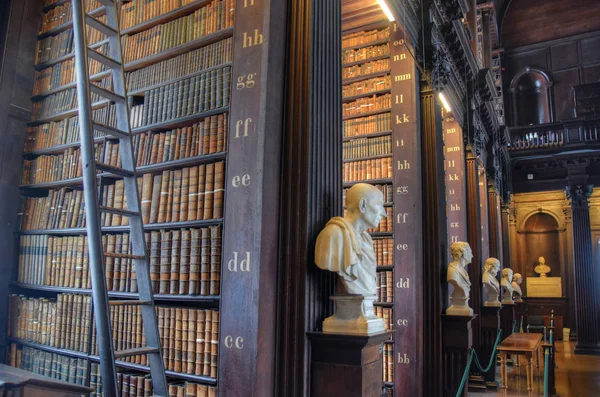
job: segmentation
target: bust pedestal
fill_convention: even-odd
[[[443,396],[456,396],[467,362],[469,354],[469,350],[473,345],[472,322],[477,316],[464,316],[442,315],[442,330],[443,361],[446,367],[443,372]],[[468,386],[468,379],[463,391],[463,396],[467,396]]]
[[[329,397],[333,396],[356,397],[381,397],[383,385],[381,354],[382,344],[392,336],[392,331],[388,331],[370,335],[346,335],[316,332],[307,333],[311,343],[311,397]]]
[[[369,335],[379,333],[385,331],[384,320],[375,315],[373,303],[375,302],[377,296],[347,295],[335,295],[330,297],[336,304],[335,314],[327,318],[323,322],[323,333],[355,335]]]
[[[502,336],[502,340],[503,340],[512,334],[513,321],[515,320],[515,307],[514,303],[510,304],[503,304],[503,308],[500,315],[501,319]]]
[[[480,361],[483,366],[487,365],[490,359],[490,355],[497,337],[497,333],[501,326],[501,311],[504,309],[500,306],[489,306],[481,308],[481,328],[482,332]],[[498,383],[495,378],[496,372],[496,365],[492,365],[491,369],[487,372],[483,374],[486,386],[492,388],[498,388]]]

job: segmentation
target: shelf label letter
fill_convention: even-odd
[[[239,271],[244,272],[250,272],[250,252],[245,252],[245,259],[241,260],[239,263]],[[229,260],[228,265],[228,270],[232,272],[238,272],[238,252],[233,252],[233,259]]]

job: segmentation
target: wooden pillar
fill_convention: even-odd
[[[334,312],[329,296],[334,294],[335,277],[333,273],[320,270],[314,263],[314,249],[316,237],[331,217],[342,215],[342,164],[341,33],[341,0],[318,1],[308,0],[289,0],[288,4],[286,100],[282,152],[282,206],[279,214],[281,234],[278,295],[277,300],[279,317],[276,397],[304,397],[309,395],[311,350],[307,332],[320,330],[323,320]]]
[[[492,180],[488,180],[488,202],[489,236],[489,243],[490,257],[498,258],[501,264],[504,262],[503,248],[503,224],[500,194]]]
[[[593,262],[589,206],[588,199],[592,192],[592,185],[572,185],[567,187],[567,197],[571,200],[574,253],[576,309],[577,343],[575,347],[575,354],[589,354],[600,355],[600,296],[598,264]]]
[[[423,240],[427,242],[423,248],[423,290],[428,292],[424,294],[423,317],[423,344],[427,347],[424,351],[422,364],[427,374],[423,383],[423,396],[441,396],[442,362],[442,333],[441,314],[447,305],[448,291],[445,275],[448,261],[448,247],[446,219],[443,151],[441,110],[435,97],[435,93],[430,90],[421,93],[422,132],[422,157],[430,160],[423,162]]]
[[[466,153],[466,177],[467,199],[467,231],[468,241],[473,253],[473,258],[468,270],[471,282],[470,305],[475,314],[479,314],[481,305],[481,287],[482,265],[483,257],[482,259],[481,222],[481,218],[479,176],[479,170],[478,161],[472,148],[468,147]],[[479,343],[480,323],[479,319],[475,318],[472,323],[473,333],[473,347],[479,352]]]
[[[479,178],[478,182],[479,188],[479,202],[481,214],[480,213],[481,231],[481,263],[483,264],[490,256],[490,247],[489,214],[488,191],[488,180],[485,167],[479,165]]]

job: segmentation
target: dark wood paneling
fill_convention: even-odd
[[[6,12],[1,15],[3,31],[0,35],[3,41],[0,47],[3,51],[0,80],[0,226],[0,251],[4,257],[0,264],[0,271],[4,276],[0,280],[0,316],[0,361],[5,359],[8,284],[13,278],[18,253],[14,233],[17,229],[17,223],[20,195],[18,186],[21,180],[22,156],[26,127],[26,123],[29,119],[31,104],[29,96],[33,88],[33,59],[35,52],[35,38],[41,22],[41,0],[22,1],[3,2],[3,7]]]
[[[600,62],[600,51],[597,49],[600,48],[600,36],[595,36],[597,37],[592,37],[581,40],[581,53],[582,63],[585,64],[596,63]]]
[[[575,46],[569,43],[554,45],[550,48],[551,60],[551,65],[552,69],[561,69],[575,66],[579,64],[579,55],[578,46]]]
[[[600,30],[600,9],[596,0],[548,0],[544,1],[512,0],[508,8],[502,26],[501,38],[503,47],[508,49],[593,31]]]
[[[592,66],[584,67],[583,70],[583,82],[586,83],[591,83],[595,82],[600,81],[600,65],[594,65]]]
[[[569,119],[574,117],[573,104],[571,90],[572,86],[577,85],[581,83],[578,69],[570,69],[566,70],[553,72],[554,82],[552,87],[555,100],[554,102],[555,116],[555,120],[562,120]]]
[[[222,289],[220,310],[222,314],[219,346],[219,396],[235,397],[250,396],[273,396],[275,380],[276,298],[278,254],[278,219],[279,199],[281,124],[282,108],[271,104],[281,104],[283,95],[284,27],[285,3],[263,0],[246,1],[237,0],[235,14],[233,81],[243,81],[251,73],[255,85],[232,89],[229,144],[226,177],[227,191],[224,217]],[[242,260],[247,260],[246,266],[242,267]],[[246,135],[245,124],[249,127]]]
[[[336,274],[319,269],[314,263],[314,249],[317,236],[330,218],[342,214],[342,155],[341,42],[341,6],[339,0],[322,1],[304,0],[289,1],[286,96],[284,128],[282,180],[280,275],[278,298],[280,325],[278,335],[277,380],[277,397],[304,397],[310,394],[310,344],[305,333],[321,329],[323,320],[333,313],[333,305],[329,298],[334,292]]]
[[[431,160],[423,162],[423,241],[427,242],[423,248],[423,289],[428,292],[423,294],[423,344],[427,347],[424,351],[422,364],[427,374],[423,383],[423,396],[437,396],[442,394],[441,381],[443,372],[441,364],[442,356],[442,334],[441,314],[447,306],[448,298],[448,285],[445,277],[448,258],[448,244],[446,218],[445,198],[443,142],[440,132],[442,128],[441,109],[432,90],[421,94],[423,135],[422,144],[422,157]]]

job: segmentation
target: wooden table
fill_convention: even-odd
[[[533,390],[533,366],[532,364],[534,352],[536,354],[537,362],[537,366],[539,369],[541,343],[542,335],[537,333],[513,333],[498,345],[497,349],[500,353],[501,373],[502,387],[507,390],[508,386],[508,376],[506,364],[506,359],[508,354],[523,355],[525,360],[526,368],[528,390]]]

